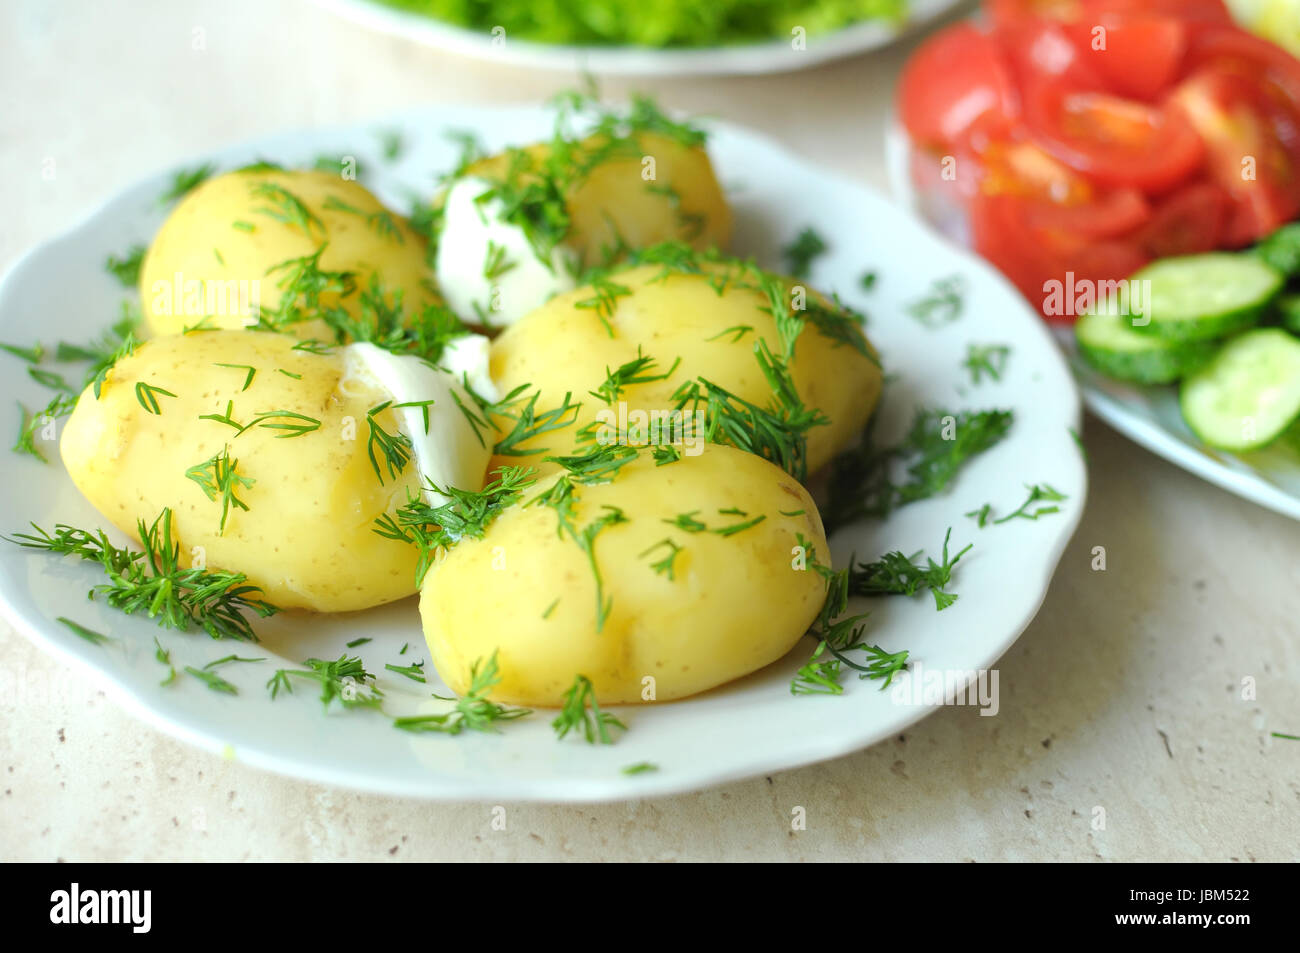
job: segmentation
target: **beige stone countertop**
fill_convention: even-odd
[[[261,773],[173,741],[124,712],[89,680],[40,652],[0,621],[0,664],[14,677],[68,688],[46,705],[0,698],[0,859],[73,860],[1029,860],[1300,860],[1300,743],[1272,738],[1272,730],[1300,735],[1300,524],[1233,497],[1165,463],[1089,417],[1083,437],[1091,460],[1092,496],[1041,612],[1001,663],[1001,714],[984,719],[972,708],[942,708],[902,735],[843,759],[674,798],[594,806],[509,804],[506,831],[493,831],[489,804],[431,803],[359,794]],[[531,102],[574,83],[576,76],[484,65],[360,30],[300,0],[142,0],[112,5],[89,0],[9,0],[0,7],[0,177],[3,198],[0,267],[67,228],[136,177],[230,143],[272,132],[372,118],[425,102]],[[665,105],[752,125],[820,163],[883,189],[882,125],[899,68],[912,43],[803,73],[767,77],[607,80],[602,89],[613,99],[636,87],[654,92]],[[1091,549],[1106,546],[1108,569],[1091,571]],[[807,830],[790,830],[794,806],[807,809]],[[52,155],[59,170],[53,182],[42,179],[42,162]],[[1255,679],[1256,699],[1241,698],[1246,676]]]

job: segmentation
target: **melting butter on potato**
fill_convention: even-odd
[[[672,700],[702,692],[760,669],[786,654],[807,631],[825,599],[825,582],[812,567],[812,554],[800,561],[798,547],[810,545],[823,560],[828,548],[814,501],[795,479],[761,458],[726,446],[709,445],[703,453],[660,466],[647,451],[621,468],[609,483],[575,486],[568,518],[580,534],[599,520],[606,524],[593,534],[589,552],[561,528],[559,508],[536,502],[564,476],[556,474],[536,484],[492,523],[483,539],[463,539],[426,575],[419,602],[426,641],[439,674],[458,695],[469,690],[471,665],[497,652],[501,680],[491,695],[500,702],[556,708],[577,673],[590,677],[601,704]]]
[[[754,356],[755,341],[764,340],[774,355],[783,350],[769,298],[758,287],[758,272],[741,262],[701,264],[699,273],[672,271],[660,265],[644,265],[610,275],[609,282],[621,288],[604,314],[593,305],[599,292],[590,285],[556,297],[496,337],[491,348],[491,374],[504,394],[525,383],[540,391],[537,410],[559,406],[567,393],[583,403],[574,425],[521,444],[526,449],[546,447],[553,453],[570,451],[579,430],[596,423],[598,414],[619,416],[618,402],[626,405],[627,414],[668,412],[676,405],[672,395],[682,383],[703,377],[758,407],[769,406],[773,390]],[[878,403],[883,376],[875,353],[851,315],[839,312],[840,320],[824,329],[810,319],[796,340],[791,376],[804,404],[821,410],[830,422],[810,429],[807,438],[808,472],[815,472],[858,436]],[[611,405],[591,393],[599,390],[610,372],[640,357],[653,357],[656,366],[637,376],[657,377],[673,370],[666,378],[627,385]],[[535,456],[496,458],[491,466],[524,462],[547,470],[555,467]],[[780,279],[776,286],[790,303],[795,283]],[[815,300],[815,292],[805,289],[805,303]]]
[[[118,528],[135,537],[137,521],[151,522],[169,506],[184,565],[200,557],[208,567],[243,572],[274,605],[325,611],[354,611],[409,596],[415,592],[415,548],[376,534],[374,520],[421,491],[421,475],[439,484],[479,489],[488,457],[450,395],[460,376],[437,370],[417,358],[395,356],[364,343],[320,353],[300,349],[296,338],[275,333],[224,330],[154,338],[112,366],[98,395],[88,387],[64,428],[59,449],[72,480],[89,501]],[[406,460],[390,457],[371,435],[373,425],[406,448]],[[466,338],[457,353],[486,362],[486,341]],[[375,409],[386,403],[432,400],[427,433],[421,407]],[[222,484],[232,487],[234,502],[227,503]]]
[[[401,216],[389,211],[362,185],[333,173],[252,168],[213,177],[190,192],[169,215],[144,257],[139,277],[145,323],[155,335],[181,333],[186,327],[241,328],[257,322],[259,310],[273,317],[277,328],[304,337],[335,340],[334,331],[311,314],[320,309],[341,307],[353,318],[363,317],[362,296],[376,280],[387,304],[394,305],[400,292],[402,308],[416,310],[440,300],[433,288],[425,241]],[[305,318],[283,327],[286,318]],[[347,272],[350,278],[321,276]]]
[[[725,246],[731,234],[731,213],[705,149],[653,132],[641,132],[620,140],[598,135],[576,142],[561,169],[551,169],[549,163],[555,158],[551,144],[539,144],[493,156],[471,164],[446,192],[435,264],[438,283],[448,303],[461,318],[483,326],[500,327],[514,323],[557,292],[573,288],[582,269],[605,263],[613,248],[641,248],[666,240],[680,240],[700,249]],[[528,184],[545,183],[559,194],[567,221],[562,240],[539,247],[519,223],[506,218],[509,200]]]

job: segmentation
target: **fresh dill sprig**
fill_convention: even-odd
[[[371,212],[367,212],[330,194],[322,204],[322,209],[339,211],[359,217],[383,239],[401,244],[405,241],[397,222],[392,213],[386,209]]]
[[[421,683],[426,683],[427,681],[423,671],[424,661],[419,661],[407,666],[399,666],[389,663],[385,663],[385,669],[404,676],[414,681]]]
[[[256,641],[256,635],[243,613],[250,610],[263,619],[279,611],[277,607],[256,597],[262,590],[249,584],[242,573],[180,567],[180,545],[172,539],[172,510],[165,508],[151,525],[138,520],[137,533],[144,547],[144,553],[115,547],[103,531],[92,532],[57,523],[52,534],[33,523],[34,533],[18,533],[7,540],[21,546],[100,563],[110,582],[91,588],[90,597],[102,595],[109,606],[128,614],[143,612],[163,627],[188,631],[199,628],[214,638],[231,638]]]
[[[1003,440],[1015,419],[1011,410],[951,411],[941,409],[920,409],[907,435],[896,446],[875,448],[868,433],[859,447],[840,455],[833,463],[828,504],[822,511],[828,531],[866,517],[882,518],[898,507],[938,495],[946,489],[965,464]],[[896,481],[900,469],[903,480]]]
[[[782,251],[788,273],[794,278],[805,279],[809,276],[814,261],[829,249],[823,238],[812,227],[803,229],[794,241],[784,247]]]
[[[524,404],[522,396],[528,385],[521,385],[496,404],[479,406],[492,416],[505,418],[514,422],[512,428],[495,444],[494,453],[500,456],[524,456],[547,452],[550,448],[525,447],[521,445],[545,434],[571,426],[576,420],[581,404],[572,403],[571,394],[566,393],[562,405],[539,413],[535,408],[541,391],[534,391]]]
[[[586,557],[595,582],[596,620],[596,633],[602,632],[612,608],[612,598],[605,595],[604,580],[595,554],[595,542],[600,533],[609,527],[628,522],[628,518],[622,509],[606,504],[601,506],[602,512],[585,525],[579,526],[575,520],[578,498],[575,492],[576,480],[572,474],[566,474],[541,493],[529,501],[527,505],[544,505],[554,510],[557,516],[559,532],[567,535],[576,544]]]
[[[297,412],[280,409],[258,413],[248,424],[238,427],[241,433],[255,426],[283,432],[276,434],[276,439],[285,439],[301,436],[318,431],[322,425],[321,420]],[[226,424],[230,422],[231,401],[228,404],[225,419],[212,415],[203,415],[202,419],[214,419]]]
[[[366,417],[369,428],[367,452],[377,477],[381,485],[385,483],[379,460],[382,457],[390,479],[395,480],[403,473],[414,452],[413,444],[410,437],[400,432],[391,435],[377,422],[376,416],[389,408],[393,400],[388,400],[370,409]]]
[[[495,282],[519,264],[506,258],[507,249],[489,239],[488,243],[483,272],[483,277],[490,282]]]
[[[139,284],[140,271],[146,248],[143,244],[135,244],[130,248],[125,256],[120,258],[110,254],[105,260],[105,269],[117,279],[124,287],[133,288]]]
[[[760,339],[754,346],[755,357],[773,392],[772,401],[764,408],[743,399],[703,377],[683,383],[673,395],[675,410],[706,414],[705,439],[714,443],[726,443],[769,460],[800,480],[807,477],[807,433],[814,427],[827,425],[830,421],[820,409],[807,407],[799,396],[789,371],[783,363],[772,356],[765,341]]]
[[[638,558],[643,558],[667,546],[667,554],[657,561],[650,564],[653,571],[658,575],[666,575],[669,581],[675,581],[674,567],[675,559],[684,549],[671,539],[666,537],[640,553]]]
[[[916,553],[909,557],[898,551],[887,553],[875,562],[851,564],[848,587],[852,595],[866,596],[892,594],[911,596],[923,589],[929,589],[934,597],[937,610],[941,611],[956,602],[957,596],[946,591],[954,566],[974,545],[970,544],[953,556],[949,557],[949,542],[952,531],[950,527],[944,539],[941,561],[937,563],[929,556],[924,566],[915,561],[922,553]]]
[[[934,280],[928,294],[907,306],[906,312],[927,328],[935,329],[956,321],[962,314],[966,289],[965,279],[960,274]]]
[[[192,169],[176,171],[169,186],[159,198],[159,204],[164,205],[183,197],[199,185],[211,177],[216,170],[216,166],[210,163],[206,163]]]
[[[1028,497],[1016,510],[1000,518],[991,520],[992,525],[1003,524],[1015,519],[1023,519],[1034,521],[1043,516],[1060,512],[1060,507],[1054,504],[1067,500],[1068,496],[1057,490],[1049,484],[1027,484]],[[984,528],[989,522],[989,515],[992,508],[991,504],[984,504],[979,510],[973,511],[964,515],[977,518],[979,527]]]
[[[800,534],[797,540],[804,553],[810,569],[818,573],[826,582],[826,595],[818,616],[808,634],[818,639],[818,645],[807,664],[799,669],[791,685],[791,694],[841,694],[840,680],[846,668],[859,672],[860,679],[882,680],[882,690],[890,684],[894,675],[906,668],[909,656],[907,649],[893,654],[862,639],[869,613],[846,615],[851,589],[851,569],[835,571],[819,562],[813,544]],[[859,651],[864,653],[863,661],[855,661],[845,653]],[[829,651],[831,658],[823,657]]]
[[[497,469],[482,490],[470,491],[428,484],[432,491],[446,498],[447,502],[434,506],[413,495],[395,514],[386,514],[376,519],[374,532],[384,537],[415,545],[419,552],[416,571],[416,585],[420,586],[438,551],[452,547],[464,539],[481,539],[502,511],[522,498],[523,492],[535,482],[536,469],[521,467],[502,467]]]
[[[257,370],[254,366],[238,364],[214,362],[214,366],[243,370],[247,371],[243,386],[241,388],[241,392],[246,391],[251,385],[256,374]]]
[[[570,731],[580,731],[588,744],[600,743],[608,745],[614,743],[609,729],[614,728],[626,731],[626,725],[613,715],[600,710],[592,682],[585,676],[580,674],[575,677],[573,685],[564,693],[561,712],[551,723],[559,741],[567,736]]]
[[[456,735],[465,730],[497,733],[499,722],[515,720],[531,713],[529,709],[508,707],[488,700],[488,695],[500,681],[496,650],[484,665],[482,658],[470,665],[471,685],[469,691],[457,700],[454,710],[439,714],[399,717],[394,719],[393,726],[398,729],[418,733],[434,732]]]
[[[24,347],[0,342],[0,349],[13,355],[30,364],[40,364],[45,354],[45,348],[38,342],[30,347]]]
[[[997,344],[989,345],[980,345],[972,342],[968,345],[967,356],[962,365],[970,373],[972,385],[979,385],[986,376],[996,382],[1001,380],[1011,350],[1010,346]]]
[[[602,275],[594,275],[589,283],[594,292],[593,296],[574,302],[574,308],[594,310],[610,338],[615,336],[610,320],[618,306],[618,298],[633,294],[629,287],[617,283]]]
[[[177,395],[163,388],[141,381],[136,383],[135,388],[136,397],[141,406],[148,412],[154,415],[161,415],[161,411],[157,396],[160,394],[164,396],[175,398]]]
[[[251,187],[252,197],[268,202],[266,206],[253,209],[257,213],[266,215],[290,227],[298,229],[310,238],[314,228],[323,236],[326,232],[324,224],[303,200],[282,186],[268,181],[254,183]]]
[[[32,456],[44,462],[49,462],[36,443],[36,435],[49,424],[72,413],[78,402],[78,395],[60,393],[55,395],[47,406],[29,417],[25,408],[20,403],[20,427],[18,437],[11,450]]]
[[[230,458],[228,445],[207,460],[186,470],[185,476],[197,484],[210,501],[221,500],[221,515],[218,535],[223,535],[231,506],[244,511],[249,511],[248,505],[237,496],[239,489],[252,487],[257,480],[237,473],[238,461]]]
[[[336,660],[309,658],[304,661],[305,669],[278,669],[267,683],[272,700],[276,698],[281,689],[291,694],[293,679],[304,679],[317,682],[321,687],[320,701],[326,710],[336,698],[343,708],[382,708],[383,692],[373,683],[376,677],[365,670],[362,660],[358,657],[350,657],[345,653]]]
[[[211,690],[230,695],[238,695],[238,688],[215,672],[209,671],[191,666],[185,666],[184,671],[204,683]]]
[[[176,669],[172,663],[170,651],[163,648],[155,635],[154,640],[156,649],[155,652],[155,659],[161,664],[168,668],[168,675],[158,684],[161,686],[166,686],[173,683],[176,678]]]
[[[606,367],[606,377],[603,383],[595,390],[588,392],[608,405],[612,405],[621,398],[626,388],[640,384],[665,380],[675,372],[681,361],[679,356],[667,371],[661,374],[650,373],[658,367],[656,358],[644,355],[638,345],[637,357],[613,369]]]
[[[86,641],[96,645],[104,645],[114,640],[109,637],[82,625],[68,618],[61,616],[57,620],[81,638]]]
[[[404,148],[404,141],[401,133],[396,130],[387,130],[379,133],[382,154],[385,160],[391,162],[398,159]]]

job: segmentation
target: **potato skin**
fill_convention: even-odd
[[[325,292],[320,299],[322,307],[340,304],[354,317],[360,316],[360,294],[376,275],[388,298],[401,290],[405,308],[417,309],[438,300],[426,260],[426,241],[399,215],[389,212],[395,231],[388,235],[365,218],[386,210],[366,188],[337,174],[318,171],[249,170],[226,173],[204,182],[183,198],[161,227],[142,261],[140,291],[146,325],[154,335],[177,334],[207,318],[207,327],[241,328],[257,321],[257,314],[247,315],[233,303],[238,282],[253,282],[261,308],[272,312],[281,301],[284,272],[270,270],[286,261],[312,255],[325,243],[329,243],[318,263],[322,270],[355,272],[355,290],[341,298],[337,292]],[[320,222],[306,227],[278,220],[266,211],[276,204],[255,192],[261,185],[282,189],[302,202]],[[211,315],[204,299],[199,314],[183,299],[185,284],[196,280],[229,293],[215,299]],[[334,338],[323,322],[310,321],[286,329],[300,337]],[[331,198],[363,214],[326,206]]]
[[[618,297],[609,320],[612,338],[594,309],[577,306],[595,294],[590,285],[557,297],[505,330],[491,345],[491,373],[503,394],[524,383],[541,391],[538,410],[559,406],[567,392],[584,403],[575,426],[536,439],[525,448],[547,447],[553,452],[568,452],[578,429],[593,422],[604,404],[589,393],[603,384],[608,370],[638,358],[638,351],[658,361],[651,374],[664,374],[679,357],[681,362],[667,379],[628,386],[622,397],[631,409],[666,410],[674,406],[671,396],[682,383],[702,376],[754,404],[767,407],[773,394],[752,352],[757,338],[764,339],[774,354],[781,352],[780,337],[764,296],[753,289],[728,286],[720,296],[710,284],[710,276],[741,266],[717,266],[701,275],[673,273],[664,278],[659,265],[646,265],[615,273],[610,280],[629,289],[632,294]],[[851,346],[826,338],[810,322],[797,339],[792,374],[797,391],[807,405],[823,410],[830,422],[808,432],[808,472],[815,472],[856,439],[877,405],[883,381],[880,365]],[[523,462],[546,469],[555,468],[532,457],[495,458],[491,466]],[[752,327],[739,336],[730,329]]]
[[[572,226],[565,244],[577,251],[587,266],[603,263],[607,250],[615,246],[620,236],[629,247],[638,248],[673,239],[684,241],[696,248],[725,247],[731,237],[732,215],[705,148],[688,146],[659,133],[636,133],[635,142],[596,164],[565,199]],[[464,174],[500,181],[508,172],[512,154],[504,153],[474,162]],[[576,148],[577,160],[603,148],[607,140],[595,135],[580,142]],[[549,154],[549,145],[539,144],[523,149],[539,163]],[[654,159],[654,179],[645,178],[643,161],[647,156]],[[666,191],[665,187],[676,191],[680,204]]]
[[[595,576],[584,552],[571,537],[557,535],[557,511],[545,505],[525,505],[559,478],[545,478],[494,522],[483,539],[460,541],[426,577],[419,602],[426,639],[439,674],[458,694],[468,690],[470,665],[497,652],[501,681],[491,696],[501,702],[555,708],[578,673],[591,678],[600,703],[618,704],[673,700],[702,692],[760,669],[786,654],[808,629],[824,601],[825,581],[813,570],[792,568],[800,533],[824,560],[827,550],[821,521],[810,495],[791,476],[756,456],[728,447],[709,445],[702,454],[657,468],[648,452],[625,466],[611,483],[577,487],[576,526],[584,527],[611,505],[622,509],[629,521],[602,529],[593,546],[611,608],[601,631],[597,631]],[[664,522],[690,511],[712,529],[764,515],[763,522],[730,536],[688,532]],[[674,579],[650,567],[669,553],[665,538],[682,547],[673,563]],[[654,699],[643,697],[646,676],[654,677]],[[749,517],[718,514],[735,507]]]
[[[414,464],[381,487],[367,455],[367,411],[388,398],[349,378],[341,392],[343,357],[292,350],[296,338],[264,332],[216,331],[152,339],[112,367],[98,399],[88,387],[64,428],[59,450],[77,489],[114,525],[135,538],[138,519],[151,524],[164,507],[170,507],[182,565],[190,566],[194,547],[203,547],[207,566],[245,573],[273,605],[322,611],[352,611],[406,597],[416,591],[414,547],[375,535],[372,520],[406,499],[407,490],[418,487]],[[238,463],[236,473],[257,481],[236,493],[249,507],[247,513],[231,506],[224,534],[218,534],[222,502],[210,500],[185,471],[226,448]],[[199,416],[225,413],[228,401],[234,402],[231,417],[243,424],[270,410],[291,410],[321,420],[319,431],[278,439],[275,430],[255,426],[238,435],[232,427]],[[137,381],[173,392],[177,397],[156,396],[161,414],[150,414],[136,398]],[[215,363],[249,364],[258,370],[245,391],[246,369],[219,367]],[[397,424],[391,409],[376,416],[385,430],[395,433]],[[278,372],[279,368],[302,377],[298,380]]]

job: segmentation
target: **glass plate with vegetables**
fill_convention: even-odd
[[[643,98],[614,111],[576,93],[546,108],[433,108],[345,128],[277,136],[221,152],[126,189],[70,233],[26,255],[0,283],[0,335],[19,437],[0,463],[0,605],[35,642],[96,672],[123,702],[162,729],[251,765],[359,789],[435,798],[602,800],[676,792],[845,754],[899,731],[947,699],[997,711],[996,678],[981,678],[1032,619],[1085,503],[1077,392],[1051,337],[999,276],[859,185],[827,174],[739,127],[674,120]]]
[[[316,4],[367,28],[412,40],[435,49],[512,65],[561,70],[580,69],[603,75],[757,74],[796,71],[882,47],[938,18],[958,4],[959,0],[814,0],[794,6],[772,0],[741,2],[726,0],[705,4],[684,0],[630,6],[605,0],[586,0],[542,6],[522,0],[484,0],[474,3],[446,3],[439,0],[312,0]]]

